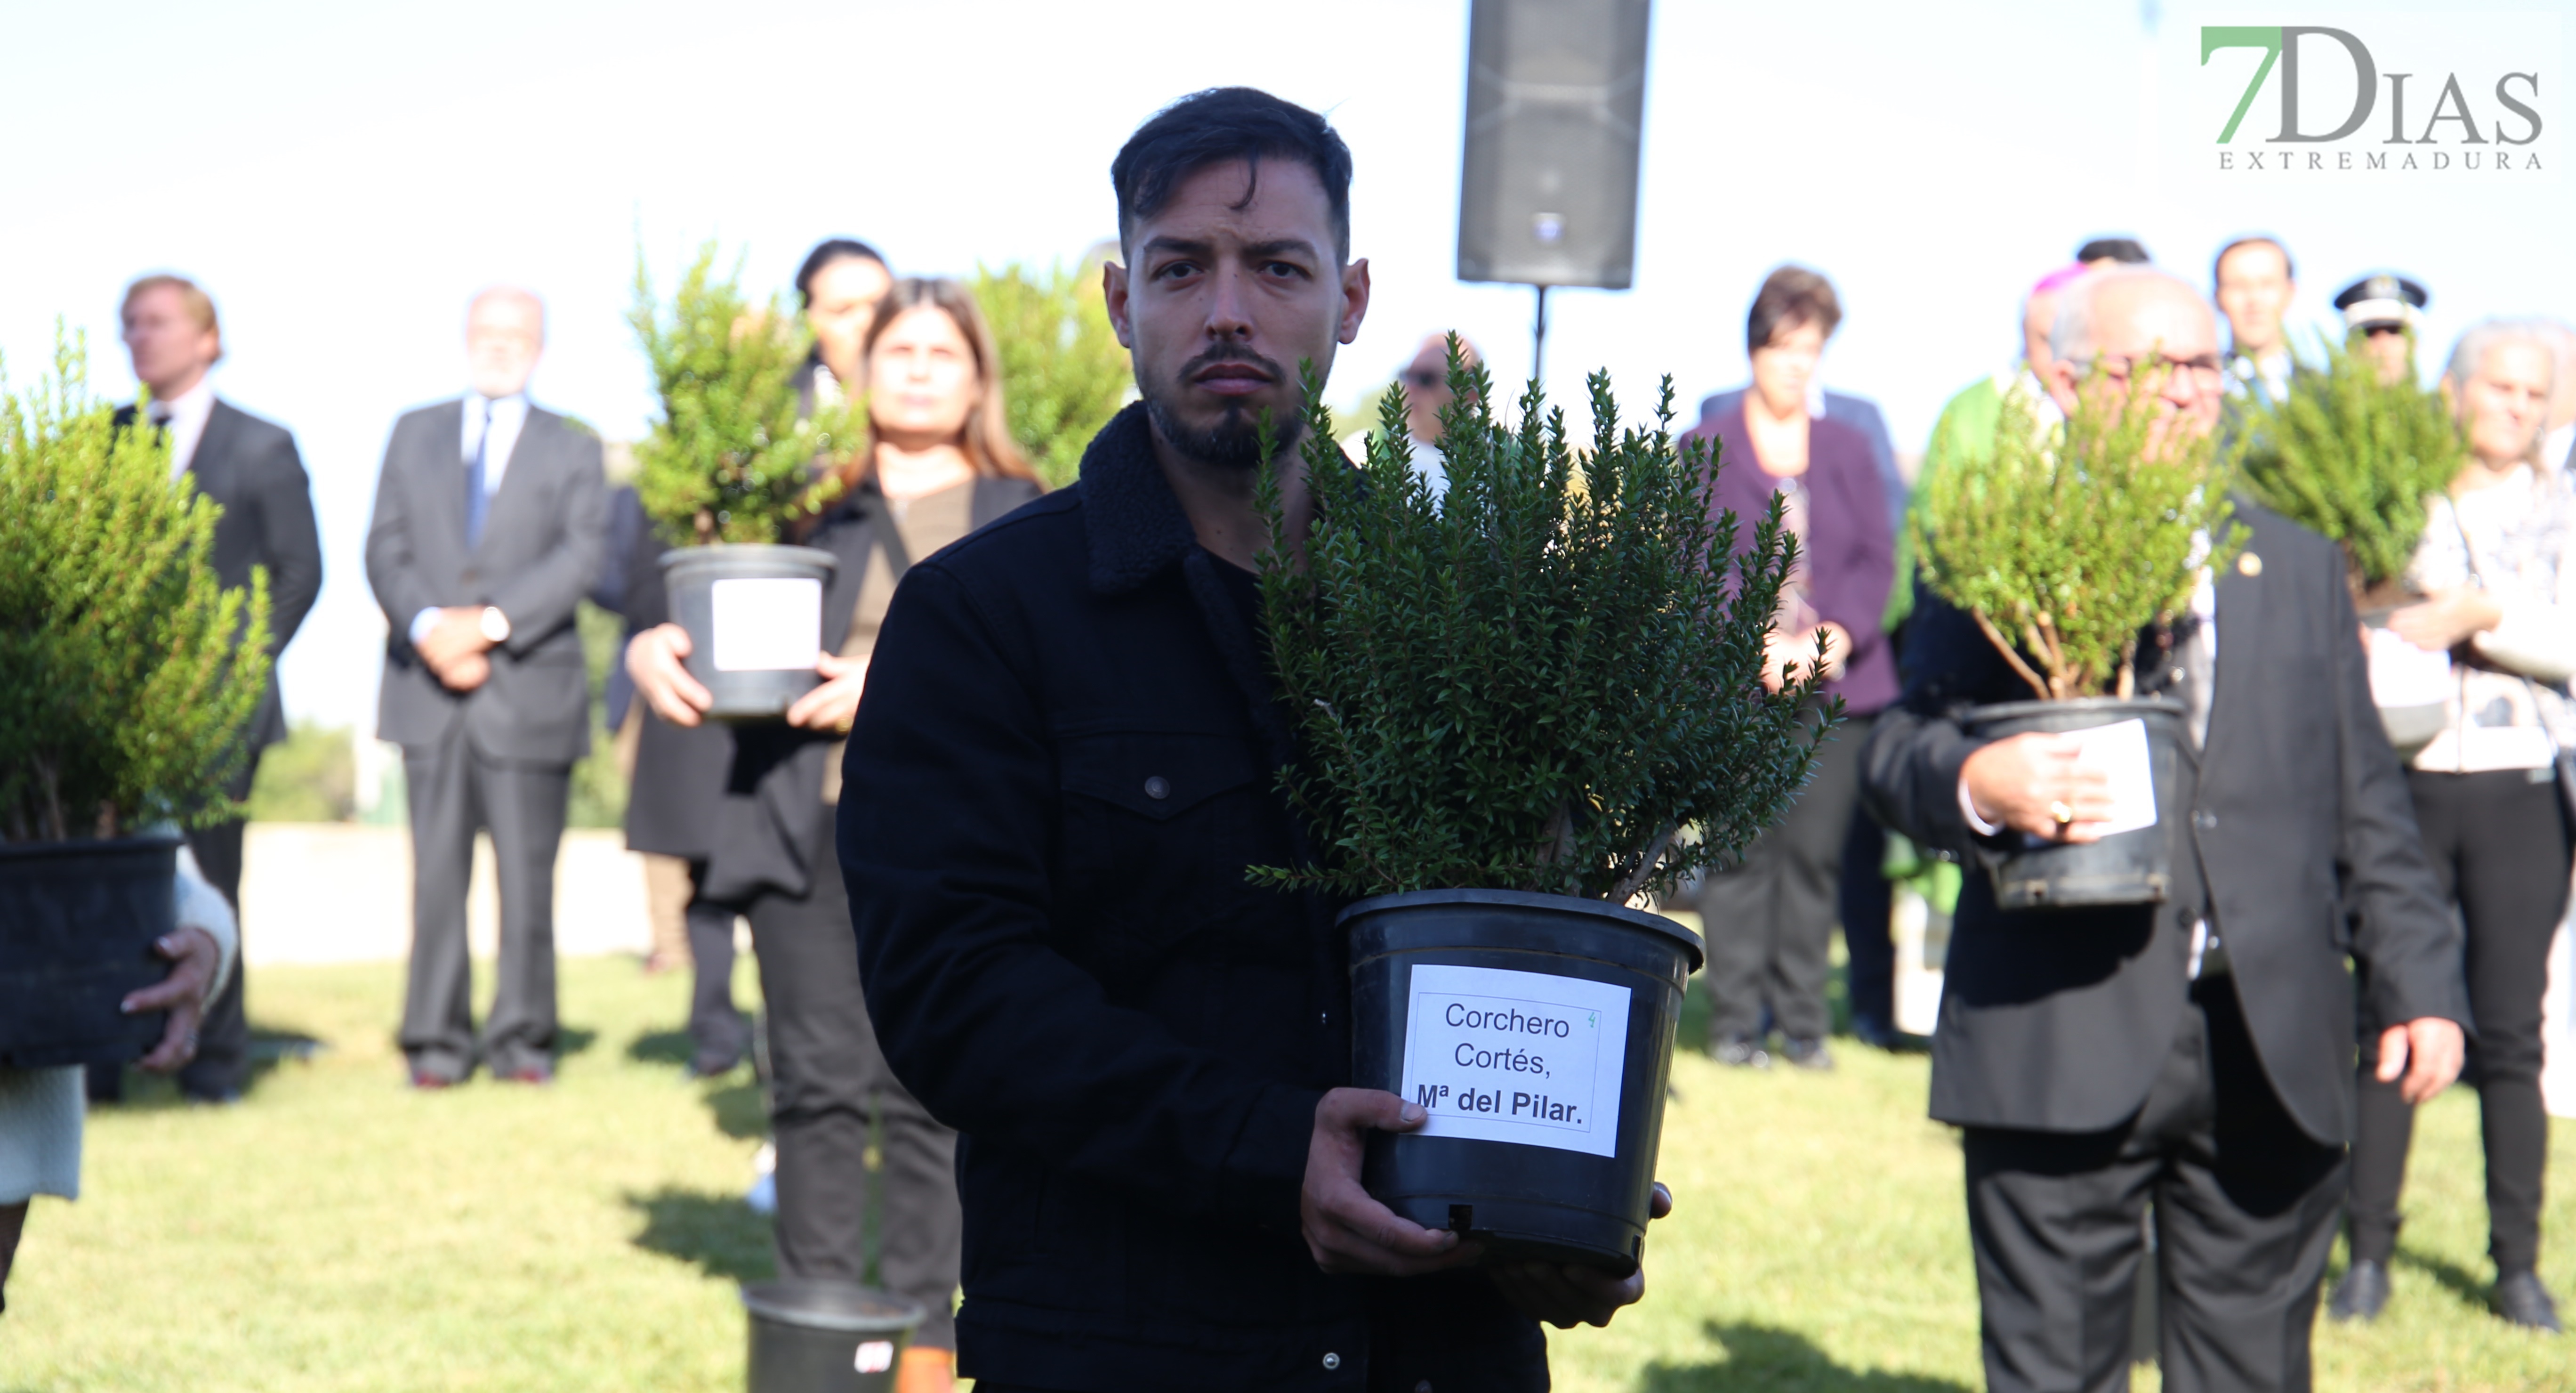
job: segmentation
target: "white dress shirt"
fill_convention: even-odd
[[[170,468],[173,481],[189,469],[208,423],[216,399],[210,378],[202,376],[193,387],[166,401],[154,401],[145,406],[145,415],[167,431],[171,449]]]
[[[482,441],[488,402],[491,435],[484,457],[484,489],[487,500],[497,494],[531,406],[525,391],[493,400],[470,391],[462,400],[462,425],[459,460],[461,470],[471,464]],[[411,642],[417,647],[436,626],[441,611],[433,606],[417,613],[408,630]]]

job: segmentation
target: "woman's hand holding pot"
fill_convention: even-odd
[[[2074,736],[2026,732],[1995,741],[1971,754],[1962,767],[1961,782],[1974,812],[1986,822],[2063,843],[2089,843],[2100,839],[2099,827],[2109,821],[2114,811],[2106,772],[2078,761],[2081,744]]]
[[[2449,649],[2478,633],[2494,629],[2502,620],[2501,608],[2488,593],[2471,585],[2437,591],[2423,602],[2398,609],[2390,617],[2389,627],[2408,643],[2433,653]]]
[[[1520,1313],[1567,1330],[1579,1323],[1606,1327],[1619,1308],[1639,1302],[1645,1291],[1643,1265],[1624,1279],[1616,1279],[1601,1270],[1575,1265],[1538,1262],[1493,1265],[1487,1270],[1496,1287]],[[1654,1182],[1649,1220],[1665,1218],[1672,1210],[1671,1192],[1660,1182]]]
[[[173,962],[172,970],[162,982],[127,995],[120,1007],[128,1015],[159,1011],[169,1012],[163,1038],[139,1062],[144,1069],[163,1073],[179,1070],[194,1058],[198,1044],[198,1031],[207,999],[221,961],[222,948],[208,931],[188,923],[155,941],[155,950]]]
[[[629,676],[656,714],[675,726],[694,727],[701,723],[702,714],[713,705],[713,695],[688,672],[684,662],[694,649],[686,630],[675,624],[665,623],[637,634],[627,647],[625,661]]]
[[[811,729],[848,732],[865,687],[868,657],[843,658],[826,652],[818,656],[816,671],[826,681],[797,699],[788,709],[785,718],[790,725]]]

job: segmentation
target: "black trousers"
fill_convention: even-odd
[[[685,913],[685,929],[691,953],[694,978],[688,1028],[693,1048],[693,1067],[704,1073],[721,1072],[738,1064],[750,1048],[750,1022],[735,1003],[732,994],[736,909],[693,898]],[[705,862],[691,862],[692,885],[704,882]]]
[[[2064,1134],[1970,1127],[1963,1135],[1971,1235],[1978,1275],[1984,1364],[1991,1393],[2112,1393],[2127,1388],[2135,1291],[2146,1249],[2142,1221],[2152,1200],[2159,1252],[2162,1374],[2172,1393],[2308,1389],[2310,1331],[2345,1180],[2342,1148],[2308,1138],[2283,1109],[2262,1071],[2229,978],[2198,982],[2165,1062],[2138,1115],[2104,1132]]]
[[[807,858],[817,883],[802,899],[770,893],[731,908],[749,917],[764,997],[773,1077],[772,1120],[777,1151],[777,1263],[782,1277],[866,1281],[873,1236],[879,1286],[922,1304],[930,1316],[913,1338],[916,1345],[954,1350],[953,1304],[961,1260],[962,1220],[955,1175],[955,1133],[934,1120],[893,1074],[876,1040],[858,975],[854,933],[828,816]],[[881,1169],[872,1180],[868,1164],[872,1125],[882,1127]],[[872,1236],[870,1209],[883,1215]]]
[[[551,1068],[557,1025],[556,969],[552,925],[556,861],[567,812],[570,768],[499,763],[475,751],[460,721],[438,745],[404,747],[414,861],[414,926],[406,1001],[399,1042],[413,1069],[456,1080],[470,1073],[478,1057],[494,1073]],[[475,837],[486,829],[492,837],[500,903],[497,988],[479,1043],[472,1022],[467,907]]]
[[[1893,887],[1884,874],[1886,831],[1864,808],[1856,807],[1851,816],[1839,873],[1839,915],[1847,952],[1847,993],[1855,1026],[1870,1025],[1884,1032],[1894,1031],[1893,979],[1895,948],[1892,932]]]
[[[2568,835],[2554,781],[2535,782],[2522,771],[2446,774],[2408,771],[2417,820],[2445,893],[2459,905],[2465,925],[2465,974],[2475,1031],[2468,1064],[2480,1098],[2492,1255],[2500,1276],[2535,1270],[2549,1125],[2539,1084],[2548,951],[2564,909],[2571,869]],[[2364,1021],[2350,1212],[2353,1257],[2386,1263],[2393,1251],[2414,1112],[2394,1085],[2376,1081],[2377,1035],[2394,1022]]]
[[[1707,946],[1706,980],[1712,1006],[1710,1029],[1712,1040],[1759,1034],[1766,1005],[1779,1032],[1792,1039],[1822,1038],[1831,1027],[1825,995],[1842,858],[1857,800],[1860,748],[1868,737],[1871,717],[1849,719],[1822,747],[1814,776],[1778,825],[1761,834],[1733,868],[1709,872],[1696,898]]]

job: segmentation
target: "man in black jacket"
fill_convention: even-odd
[[[2404,781],[2375,715],[2342,562],[2330,542],[2243,502],[2250,541],[2181,622],[2141,639],[2139,689],[2183,701],[2202,749],[2188,826],[2171,828],[2175,886],[2162,905],[2001,912],[1986,875],[1972,871],[1960,894],[1934,1056],[1931,1115],[1961,1126],[1989,1387],[1999,1390],[2125,1388],[2129,1320],[2151,1199],[2160,1241],[2164,1385],[2172,1390],[2308,1388],[2308,1338],[2340,1197],[2353,1114],[2354,1002],[2346,955],[2363,961],[2385,1034],[2382,1073],[2417,1100],[2446,1087],[2459,1068],[2466,1008],[2456,937],[2419,841]],[[2032,696],[1967,615],[1927,597],[1912,623],[1905,700],[1882,717],[1863,754],[1867,794],[1887,824],[1981,866],[2022,837],[2094,841],[2110,804],[2102,772],[2078,762],[2071,737],[2032,734],[1981,742],[1961,724],[1967,707]],[[2123,390],[2132,373],[2158,372],[2167,429],[2205,432],[2217,423],[2223,392],[2214,318],[2188,285],[2144,269],[2102,272],[2070,287],[2052,339],[2051,394],[2071,413],[2081,390]]]
[[[986,1390],[1416,1389],[1539,1390],[1548,1382],[1538,1318],[1604,1321],[1643,1286],[1559,1269],[1480,1270],[1455,1235],[1402,1222],[1357,1184],[1366,1130],[1418,1127],[1425,1114],[1391,1094],[1350,1088],[1347,960],[1327,902],[1248,886],[1246,865],[1297,860],[1300,836],[1273,784],[1291,737],[1265,681],[1250,565],[1267,538],[1251,503],[1262,412],[1291,436],[1280,470],[1291,528],[1310,516],[1293,449],[1300,359],[1324,368],[1358,330],[1370,296],[1367,263],[1348,258],[1348,150],[1319,116],[1256,91],[1224,88],[1187,98],[1141,126],[1112,166],[1126,263],[1105,268],[1106,301],[1144,396],[1100,431],[1083,460],[1081,484],[1030,505],[909,571],[881,633],[847,757],[839,834],[869,1008],[893,1069],[936,1115],[957,1128],[965,1239],[959,1368]]]
[[[122,333],[136,378],[150,393],[140,413],[170,441],[172,469],[221,507],[210,557],[220,585],[246,587],[254,567],[266,569],[269,587],[269,650],[272,661],[282,654],[316,601],[321,581],[321,554],[308,482],[293,437],[281,426],[243,412],[215,395],[208,373],[224,354],[215,307],[203,289],[182,277],[152,274],[129,285],[121,309]],[[205,1103],[238,1099],[250,1076],[243,972],[237,970],[204,1014],[196,1059],[178,1075],[183,1095]],[[244,823],[230,819],[187,835],[200,866],[238,914]],[[274,666],[265,695],[246,732],[247,756],[226,793],[235,800],[248,797],[261,752],[287,734]],[[137,420],[137,408],[128,406],[116,414],[121,427]],[[101,1087],[92,1096],[114,1096],[113,1087]]]

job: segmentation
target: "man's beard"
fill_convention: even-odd
[[[1217,422],[1201,428],[1190,428],[1180,420],[1170,400],[1178,390],[1186,389],[1193,375],[1214,363],[1246,363],[1266,371],[1274,382],[1287,379],[1276,364],[1247,350],[1218,348],[1202,353],[1177,371],[1169,384],[1138,385],[1152,424],[1166,445],[1195,462],[1218,468],[1252,471],[1264,462],[1260,436],[1260,413],[1239,400],[1228,402]],[[1274,412],[1270,423],[1274,453],[1283,453],[1297,444],[1305,429],[1302,414],[1292,410],[1283,416]]]

